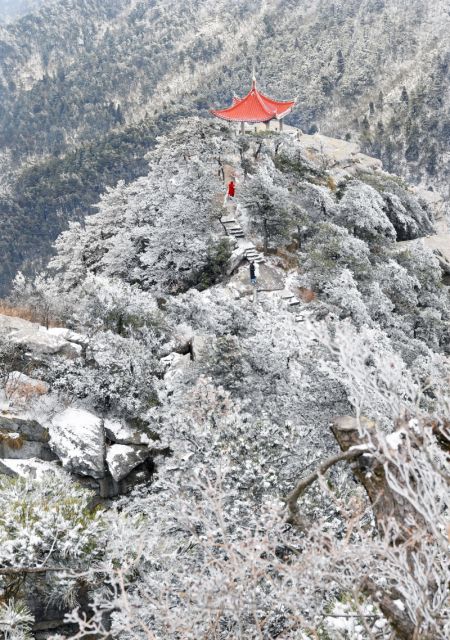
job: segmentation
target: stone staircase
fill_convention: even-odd
[[[301,304],[301,300],[298,299],[295,295],[295,294],[288,290],[286,290],[281,293],[281,299],[286,302],[288,308],[290,309]]]
[[[260,264],[265,262],[265,260],[262,254],[256,251],[256,249],[252,246],[248,247],[245,252],[245,256],[249,261],[253,261]]]
[[[307,308],[305,304],[291,291],[286,289],[281,292],[280,297],[282,301],[286,303],[287,309],[290,310],[295,311],[295,322],[299,323],[304,322],[309,319],[312,315],[311,310]],[[297,308],[301,306],[301,308]]]
[[[227,210],[220,220],[226,231],[227,235],[235,239],[238,245],[240,245],[244,250],[244,255],[249,261],[253,261],[259,264],[265,263],[264,255],[257,251],[255,245],[250,241],[246,240],[244,231],[240,223],[236,219],[236,206],[233,202],[225,206]]]
[[[221,222],[225,228],[228,235],[233,237],[237,239],[240,238],[244,238],[245,236],[244,232],[240,224],[236,220],[234,215],[226,215],[221,218]]]

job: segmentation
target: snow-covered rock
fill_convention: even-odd
[[[13,477],[27,477],[40,479],[47,474],[55,474],[59,468],[56,462],[44,461],[37,458],[32,458],[24,460],[7,458],[0,460],[0,473]]]
[[[45,382],[41,380],[33,378],[19,371],[15,371],[9,374],[8,379],[5,386],[5,390],[8,397],[16,401],[21,399],[25,401],[30,399],[32,397],[43,395],[49,392],[49,385]]]
[[[151,443],[152,439],[148,434],[137,428],[131,426],[124,421],[119,419],[105,419],[104,423],[105,435],[112,441],[117,444],[132,445],[147,445]]]
[[[162,358],[161,362],[167,370],[166,375],[173,374],[177,371],[184,369],[190,366],[191,360],[190,354],[183,355],[172,351],[169,355]]]
[[[0,431],[12,433],[13,432],[19,433],[25,440],[43,443],[49,443],[49,434],[48,430],[35,420],[27,419],[12,415],[0,415]]]
[[[59,335],[53,334],[43,326],[20,318],[0,315],[0,333],[10,339],[13,343],[24,346],[24,348],[32,352],[33,356],[50,355],[58,354],[73,358],[78,357],[81,353],[82,349],[81,345],[70,342]]]
[[[246,252],[246,247],[241,243],[232,253],[229,259],[226,271],[227,275],[231,275],[240,265],[244,261]]]
[[[192,359],[195,361],[201,360],[203,358],[208,354],[211,344],[213,344],[214,338],[213,336],[205,335],[195,335],[192,339],[191,343],[191,347]]]
[[[89,342],[89,339],[84,335],[66,328],[55,327],[48,329],[48,333],[55,336],[60,337],[64,339],[69,342],[78,344],[82,346],[86,346]]]
[[[71,358],[75,358],[81,355],[82,347],[77,344],[68,342],[61,337],[50,335],[44,327],[36,332],[32,331],[19,332],[10,338],[14,343],[22,345],[34,355],[53,355],[58,354]]]
[[[0,431],[0,459],[11,458],[9,459],[26,460],[32,458],[38,458],[45,461],[54,460],[56,457],[53,453],[48,445],[35,441],[24,440],[20,434],[12,432],[3,436]]]
[[[38,458],[44,461],[48,461],[55,460],[56,457],[50,448],[48,443],[49,437],[47,430],[42,427],[39,423],[33,420],[28,420],[15,417],[0,416],[0,459],[5,459],[26,460],[32,458]]]
[[[114,480],[118,482],[128,476],[133,469],[134,469],[147,459],[150,455],[150,451],[146,448],[120,444],[115,444],[107,449],[106,459],[109,470]]]
[[[78,408],[68,408],[54,417],[49,425],[50,441],[51,448],[58,456],[66,469],[77,474],[91,476],[98,479],[103,478],[105,474],[105,439],[103,421],[96,415],[84,409]]]

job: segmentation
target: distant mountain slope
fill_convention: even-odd
[[[48,255],[48,246],[59,230],[46,223],[35,241],[33,257],[22,241],[23,227],[29,217],[41,225],[41,215],[33,202],[20,202],[21,185],[32,163],[39,174],[66,162],[71,153],[93,143],[108,148],[107,140],[135,124],[156,132],[163,123],[172,123],[183,113],[206,113],[208,106],[225,104],[233,94],[247,90],[254,63],[262,89],[280,98],[298,96],[298,106],[290,120],[310,132],[318,127],[323,133],[359,141],[365,151],[382,158],[386,168],[404,175],[408,180],[449,193],[450,118],[448,30],[450,19],[447,0],[429,3],[424,0],[349,0],[334,3],[327,0],[207,0],[180,2],[176,0],[51,0],[38,12],[0,29],[0,158],[4,170],[0,178],[0,221],[9,220],[5,242],[15,247],[16,258],[6,266],[9,275],[22,260]],[[83,194],[95,192],[95,198],[78,197],[74,206],[64,197],[60,223],[81,214],[79,201],[87,211],[110,180],[114,170],[103,171],[107,163],[126,165],[128,156],[117,152],[103,158],[103,169],[94,164],[79,185]],[[40,211],[49,209],[53,196],[42,190]],[[119,176],[129,180],[137,176],[124,174]],[[10,276],[0,275],[4,285]]]
[[[44,0],[0,0],[0,23],[2,22],[6,23],[26,14],[36,9],[46,1]]]

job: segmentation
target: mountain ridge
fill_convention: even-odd
[[[232,94],[247,91],[252,67],[255,63],[260,86],[270,94],[281,98],[299,95],[299,105],[287,120],[308,132],[314,130],[358,142],[367,154],[381,158],[386,169],[426,188],[441,190],[447,200],[450,136],[448,55],[440,38],[450,19],[443,0],[431,7],[421,0],[404,5],[400,0],[337,3],[278,0],[277,4],[253,0],[245,3],[204,0],[200,3],[154,2],[100,3],[96,0],[54,0],[39,12],[1,29],[2,62],[0,124],[0,156],[3,161],[2,185],[4,198],[0,211],[8,232],[7,242],[20,247],[23,219],[40,219],[42,215],[32,202],[22,203],[17,192],[31,165],[45,178],[48,163],[54,159],[63,167],[67,157],[91,143],[107,148],[109,138],[125,135],[130,126],[152,130],[191,114],[205,115],[209,107],[226,105]],[[110,172],[98,168],[90,163],[86,191],[95,195],[86,200],[80,186],[75,198],[88,214],[98,195],[110,183]],[[30,255],[28,269],[46,261],[59,226],[52,232],[42,219],[43,233],[36,236],[37,255]],[[63,205],[63,224],[84,214],[78,206]],[[36,75],[25,90],[14,84],[18,74],[31,73]],[[7,271],[11,274],[28,254],[25,245]],[[127,164],[127,150],[122,158],[104,156],[105,162]],[[53,206],[49,192],[45,206],[50,212]],[[135,178],[135,174],[122,171],[123,179]],[[10,274],[1,277],[5,291]]]

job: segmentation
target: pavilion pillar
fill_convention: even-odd
[[[270,129],[270,120],[265,123],[266,127],[266,130],[269,131]]]
[[[280,118],[279,123],[279,131],[282,132],[283,130],[283,120],[284,119]]]
[[[244,121],[241,121],[240,132],[241,134],[245,134],[245,125]]]

